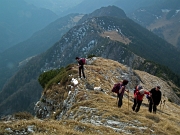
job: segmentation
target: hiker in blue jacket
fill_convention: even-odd
[[[124,91],[129,92],[129,91],[125,89],[125,88],[129,81],[127,80],[123,80],[123,82],[121,82],[121,86],[118,93],[118,99],[119,97],[118,104],[119,109],[121,107],[123,103],[122,100],[124,93]]]
[[[78,61],[79,69],[79,76],[81,79],[81,71],[82,73],[84,78],[87,78],[85,77],[84,68],[84,63],[82,59],[78,57],[76,57],[77,63]]]
[[[152,89],[148,92],[150,92],[150,97],[148,98],[149,100],[149,112],[152,112],[153,109],[153,113],[156,113],[157,109],[157,107],[159,104],[161,100],[161,95],[162,95],[160,90],[160,86],[156,86],[156,87]]]

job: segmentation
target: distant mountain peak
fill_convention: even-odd
[[[127,18],[127,17],[124,11],[121,9],[115,6],[108,6],[106,7],[101,7],[101,8],[96,10],[93,12],[89,14],[86,14],[81,20],[80,22],[79,20],[80,23],[88,18],[98,17],[103,16],[108,16],[120,18],[122,19],[123,18]]]

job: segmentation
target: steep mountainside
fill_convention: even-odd
[[[180,4],[179,0],[173,0],[171,1],[166,0],[162,1],[159,1],[159,3],[152,6],[150,6],[142,7],[134,12],[130,15],[128,16],[138,23],[149,29],[149,30],[153,32],[173,45],[179,48],[180,48],[180,26],[179,22],[180,12],[179,13],[180,8]]]
[[[56,42],[60,39],[62,35],[63,35],[71,28],[76,25],[76,24],[82,16],[78,14],[71,14],[64,17],[62,17],[53,22],[47,26],[43,29],[35,33],[28,39],[8,49],[2,53],[0,55],[1,55],[0,58],[0,89],[2,88],[5,83],[19,68],[20,67],[25,64],[34,56],[44,52],[48,49]]]
[[[8,48],[27,39],[28,38],[35,32],[43,28],[50,23],[56,19],[57,19],[57,15],[51,11],[46,9],[40,8],[34,7],[36,6],[29,5],[23,0],[18,0],[14,1],[10,0],[1,0],[0,9],[0,44],[0,52],[2,52]]]
[[[22,110],[21,103],[17,104],[15,93],[22,90],[26,88],[30,91],[34,91],[32,87],[27,87],[34,84],[38,77],[42,72],[48,71],[52,69],[58,69],[65,66],[70,63],[74,63],[76,56],[82,57],[86,57],[90,55],[94,55],[115,60],[123,64],[127,65],[131,68],[136,69],[140,69],[142,70],[158,76],[171,83],[171,80],[174,84],[179,86],[179,77],[167,68],[157,64],[153,63],[152,62],[153,61],[165,64],[163,65],[174,66],[177,70],[179,59],[179,55],[177,51],[173,47],[163,40],[142,27],[131,20],[127,18],[122,19],[115,17],[105,16],[101,17],[97,17],[91,18],[87,20],[80,25],[78,25],[69,30],[64,36],[47,51],[39,56],[35,57],[17,72],[17,74],[12,77],[4,87],[0,95],[0,109],[5,110],[0,113],[5,114],[12,112],[16,112]],[[42,89],[37,88],[36,91],[37,91],[36,95],[40,94]],[[172,90],[178,94],[179,94],[179,88]],[[11,108],[7,111],[8,110],[3,108],[6,107],[11,104]],[[31,94],[26,98],[31,99]],[[150,59],[151,62],[144,59],[145,58]],[[170,57],[166,57],[168,53]],[[161,51],[157,51],[158,48]],[[168,65],[170,63],[173,65]]]
[[[78,79],[78,66],[74,64],[69,65],[65,68],[60,69],[60,71],[54,70],[56,73],[53,78],[51,72],[53,71],[46,72],[44,78],[41,79],[41,83],[46,82],[42,95],[35,107],[36,115],[36,119],[26,113],[17,113],[12,117],[3,117],[0,122],[1,129],[0,134],[42,134],[65,135],[69,134],[78,135],[87,135],[85,134],[95,135],[104,134],[117,135],[121,134],[124,135],[128,134],[139,135],[156,134],[161,135],[176,135],[180,134],[179,124],[180,122],[180,117],[179,115],[180,107],[173,103],[169,102],[171,99],[179,102],[179,99],[172,91],[173,86],[159,78],[138,70],[132,70],[128,67],[115,61],[98,57],[87,59],[87,65],[85,65],[85,71],[87,78],[86,80],[82,79]],[[133,104],[133,87],[137,84],[142,85],[145,89],[149,90],[157,85],[161,85],[161,91],[165,96],[162,97],[162,104],[159,104],[157,114],[148,113],[148,102],[145,97],[138,113],[133,112],[131,108]],[[131,92],[124,94],[123,102],[123,106],[120,108],[117,107],[117,103],[116,94],[112,93],[111,91],[113,84],[127,78],[129,82],[126,88]],[[46,81],[48,77],[50,81]],[[8,119],[8,122],[4,121]]]

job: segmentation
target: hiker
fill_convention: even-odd
[[[129,92],[129,91],[125,89],[125,88],[129,81],[127,80],[122,80],[124,81],[120,82],[120,86],[121,86],[117,94],[118,98],[118,107],[120,108],[121,107],[123,103],[122,100],[124,93],[124,91]]]
[[[156,87],[151,89],[149,92],[150,92],[149,99],[149,112],[151,113],[153,109],[153,113],[157,114],[156,113],[157,107],[159,104],[161,100],[161,95],[160,86],[156,86]]]
[[[136,85],[134,88],[134,94],[138,91],[142,89],[142,86],[140,85]]]
[[[81,71],[85,80],[86,76],[85,78],[84,67],[84,63],[86,62],[83,62],[83,59],[78,57],[76,57],[77,62],[78,60],[79,70],[79,78],[81,78]]]
[[[147,90],[143,89],[143,87],[139,85],[136,87],[136,89],[134,95],[134,105],[133,103],[132,109],[133,111],[138,112],[142,103],[144,95],[146,94],[149,95],[150,94]]]

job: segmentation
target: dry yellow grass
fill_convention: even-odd
[[[158,106],[157,114],[149,113],[148,110],[148,102],[145,97],[142,105],[138,113],[133,112],[131,108],[133,104],[133,92],[125,93],[123,100],[123,106],[120,108],[117,107],[117,99],[115,94],[110,91],[114,83],[119,81],[122,79],[117,77],[119,72],[114,72],[120,68],[124,73],[128,73],[127,67],[114,61],[101,58],[97,58],[91,65],[85,65],[85,72],[87,76],[87,80],[79,80],[79,83],[77,87],[79,89],[78,93],[75,98],[75,102],[71,108],[67,112],[65,116],[60,120],[46,119],[42,120],[34,118],[29,120],[23,120],[4,122],[5,121],[0,122],[0,134],[4,134],[8,132],[5,129],[9,128],[14,131],[17,130],[21,131],[29,126],[33,126],[33,135],[97,135],[101,134],[106,135],[130,134],[141,135],[153,134],[158,135],[179,135],[180,133],[179,124],[180,126],[180,108],[177,104],[166,101],[165,105]],[[136,71],[136,74],[141,78],[144,83],[143,86],[148,89],[149,89],[158,83],[162,84],[162,92],[168,91],[169,87],[165,82],[158,78],[141,71]],[[103,91],[98,91],[86,89],[86,85],[87,83],[96,87],[101,87]],[[46,92],[51,93],[49,98],[53,98],[53,94],[55,91],[50,89]],[[58,89],[58,85],[51,88]],[[67,95],[63,96],[67,98]],[[117,133],[116,130],[120,130]]]
[[[100,36],[104,37],[108,37],[112,40],[121,42],[125,44],[129,44],[131,41],[131,40],[124,36],[117,33],[119,32],[115,31],[106,31],[100,34],[102,35]]]
[[[78,22],[84,15],[78,15],[74,17],[73,20],[74,22]]]

